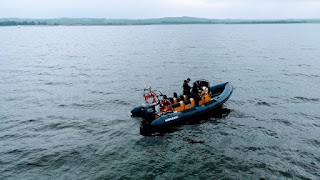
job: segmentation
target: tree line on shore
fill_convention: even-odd
[[[7,26],[30,25],[151,25],[172,24],[275,24],[298,23],[320,23],[320,19],[279,19],[281,20],[275,19],[258,20],[230,19],[209,19],[205,18],[185,17],[169,17],[165,18],[143,19],[117,19],[95,18],[65,18],[43,19],[31,19],[9,18],[0,18],[0,26]]]
[[[20,21],[2,21],[4,22],[0,22],[0,26],[11,26],[26,25],[48,25],[45,21],[41,22],[37,21],[39,22],[29,21],[31,22],[24,21],[18,22]]]

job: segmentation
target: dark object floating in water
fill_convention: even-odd
[[[204,80],[199,80],[198,83],[200,87],[199,96],[198,106],[193,98],[188,98],[184,94],[179,97],[176,96],[168,98],[168,97],[160,92],[160,96],[162,96],[162,100],[159,100],[159,96],[153,91],[149,88],[144,90],[145,103],[140,106],[133,108],[131,112],[133,117],[142,117],[144,120],[140,128],[140,134],[145,135],[152,133],[154,130],[169,127],[186,122],[204,115],[220,107],[228,100],[231,95],[233,91],[233,86],[228,82],[211,86],[210,86],[208,81]],[[149,90],[148,94],[145,90]]]

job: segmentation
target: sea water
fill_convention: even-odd
[[[220,179],[320,179],[320,173],[320,38],[320,24],[260,24],[256,25],[163,25],[141,26],[42,26],[0,27],[0,179]],[[178,126],[176,131],[169,132],[154,136],[141,136],[139,130],[141,119],[131,117],[130,110],[143,102],[143,89],[151,87],[169,96],[174,92],[182,93],[181,87],[185,78],[191,78],[191,82],[200,79],[207,79],[211,85],[228,81],[234,85],[233,94],[217,115],[201,120],[197,123]]]

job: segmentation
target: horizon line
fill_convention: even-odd
[[[161,17],[145,18],[116,18],[98,17],[66,17],[60,16],[62,17],[52,17],[48,18],[38,17],[0,17],[0,19],[64,19],[62,18],[69,19],[98,19],[117,20],[145,20],[154,19],[173,18],[193,18],[198,19],[217,20],[311,20],[309,19],[315,20],[320,19],[320,17],[318,18],[212,18],[202,17],[184,16],[165,16]]]

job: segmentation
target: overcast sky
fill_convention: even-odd
[[[298,18],[320,18],[320,0],[0,0],[0,18],[12,17],[27,18],[47,18],[66,17],[119,18],[126,18],[130,19],[147,18],[170,17],[187,16],[223,19],[227,18],[236,19],[275,19]]]

